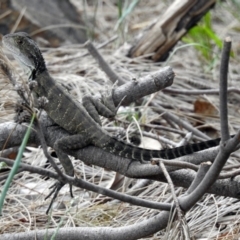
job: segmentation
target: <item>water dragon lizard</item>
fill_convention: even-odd
[[[3,47],[9,51],[17,61],[28,73],[29,81],[33,80],[37,82],[37,86],[33,90],[37,97],[46,97],[49,101],[45,104],[44,109],[52,120],[73,135],[55,141],[54,148],[65,171],[69,176],[74,176],[74,169],[72,163],[67,154],[64,153],[64,149],[78,149],[83,148],[88,145],[93,145],[111,153],[129,159],[141,161],[149,161],[153,158],[172,159],[206,149],[218,145],[221,139],[215,139],[203,142],[192,144],[170,149],[158,150],[150,150],[137,147],[113,137],[103,130],[100,123],[99,114],[106,117],[111,117],[116,114],[116,110],[111,107],[107,107],[99,101],[94,101],[90,98],[85,98],[82,104],[74,100],[50,75],[45,64],[42,54],[35,41],[26,33],[20,32],[3,36]]]

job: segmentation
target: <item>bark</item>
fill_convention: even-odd
[[[146,30],[134,43],[132,47],[129,52],[129,57],[137,57],[148,54],[153,53],[152,57],[151,57],[153,61],[164,61],[168,57],[169,53],[172,49],[177,43],[187,32],[191,28],[201,19],[204,14],[210,10],[215,4],[216,0],[176,0],[159,19]]]

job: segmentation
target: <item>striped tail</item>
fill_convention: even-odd
[[[110,152],[111,153],[122,157],[135,160],[148,161],[149,161],[154,158],[171,159],[177,158],[183,156],[190,154],[207,149],[213,147],[218,146],[221,140],[221,138],[219,138],[207,141],[191,144],[186,145],[170,149],[156,150],[150,150],[137,147],[120,140],[117,139],[113,137],[111,137],[108,142],[104,145],[103,149]],[[233,137],[234,135],[230,136]]]

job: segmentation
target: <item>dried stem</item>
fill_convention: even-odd
[[[168,183],[170,187],[173,198],[176,208],[178,216],[178,220],[182,220],[183,216],[182,217],[182,212],[178,202],[178,199],[175,192],[173,183],[170,176],[169,175],[166,168],[165,167],[163,162],[160,162],[160,166]]]
[[[116,74],[103,58],[96,48],[94,46],[89,40],[85,45],[87,48],[89,52],[97,61],[101,69],[106,73],[110,80],[114,83],[117,81],[118,81],[118,84],[121,85],[125,83],[125,82],[120,76]]]
[[[229,134],[228,121],[228,111],[227,102],[228,104],[227,97],[227,88],[228,84],[227,80],[228,72],[229,59],[231,48],[231,38],[227,37],[224,42],[224,44],[222,54],[220,70],[220,114],[221,126],[222,142],[224,142],[228,140],[230,136]]]

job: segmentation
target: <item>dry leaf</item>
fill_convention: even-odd
[[[215,116],[218,115],[218,111],[217,109],[212,103],[205,99],[201,98],[197,99],[194,103],[194,112],[199,114],[211,116]]]

